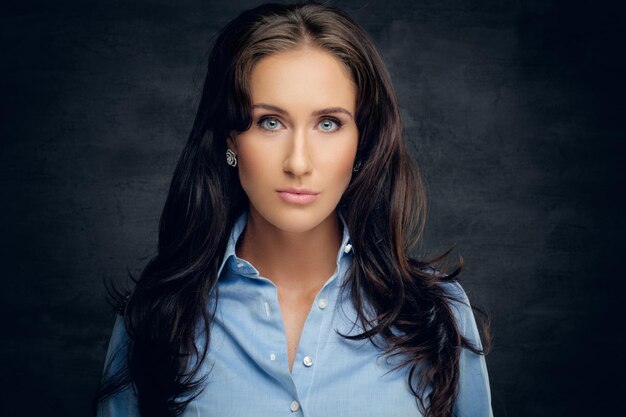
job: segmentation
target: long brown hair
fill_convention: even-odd
[[[127,366],[103,382],[94,404],[132,383],[136,387],[141,415],[146,416],[178,416],[193,398],[200,394],[204,376],[199,375],[200,364],[207,353],[213,311],[206,310],[210,294],[216,290],[217,273],[230,231],[237,217],[249,205],[235,170],[229,169],[224,158],[228,132],[248,130],[252,121],[249,85],[250,70],[263,57],[308,43],[330,52],[346,66],[358,87],[356,121],[359,133],[357,155],[362,167],[353,177],[338,206],[346,220],[354,249],[354,259],[346,281],[363,333],[344,337],[382,341],[381,349],[387,354],[401,356],[400,366],[411,367],[407,382],[428,417],[451,416],[458,388],[460,350],[465,347],[478,354],[486,353],[460,334],[448,301],[452,298],[439,283],[457,280],[461,265],[449,274],[436,272],[436,263],[448,254],[429,261],[419,261],[409,255],[420,238],[425,220],[426,197],[422,178],[403,141],[403,131],[396,96],[382,57],[363,29],[344,12],[332,6],[311,2],[294,4],[265,4],[242,13],[220,30],[211,52],[201,99],[191,132],[176,167],[159,225],[158,253],[146,266],[130,292],[117,292],[115,302],[123,316],[129,338]],[[199,351],[195,344],[199,332],[204,332],[205,345]],[[430,383],[432,387],[427,408],[421,394]],[[489,345],[489,333],[485,332],[485,351]]]

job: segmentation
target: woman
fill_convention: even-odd
[[[149,262],[130,295],[120,294],[118,315],[107,354],[104,379],[97,406],[99,416],[288,416],[298,414],[309,416],[491,416],[489,384],[480,338],[468,299],[456,279],[460,268],[448,275],[437,272],[434,261],[418,261],[408,255],[423,226],[425,196],[421,178],[403,143],[400,117],[393,89],[381,56],[362,29],[342,11],[316,3],[288,5],[266,4],[240,14],[221,31],[211,53],[200,105],[187,143],[178,162],[160,222],[158,255]]]

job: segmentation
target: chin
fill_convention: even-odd
[[[272,209],[258,213],[276,228],[286,232],[295,233],[300,233],[307,232],[315,228],[325,221],[334,209],[332,208],[294,207],[295,208]]]
[[[327,217],[324,213],[306,213],[305,210],[297,209],[289,213],[283,213],[277,212],[277,214],[274,225],[284,231],[294,233],[301,233],[309,231],[320,225]]]

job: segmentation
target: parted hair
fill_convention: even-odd
[[[403,130],[396,96],[382,56],[361,26],[340,8],[315,2],[291,4],[264,4],[239,14],[218,33],[210,54],[201,98],[190,134],[177,163],[159,223],[158,251],[128,289],[111,291],[117,311],[123,318],[128,338],[123,367],[105,374],[93,403],[94,411],[101,400],[131,385],[136,391],[142,417],[179,416],[191,400],[202,392],[206,375],[201,375],[200,366],[207,353],[214,310],[209,308],[209,298],[217,293],[217,274],[234,221],[249,205],[236,171],[225,164],[226,139],[230,131],[246,131],[252,124],[249,77],[253,66],[265,57],[305,45],[321,48],[336,57],[348,70],[357,88],[356,122],[359,134],[356,159],[362,162],[361,169],[355,172],[337,207],[346,220],[355,254],[344,285],[356,308],[360,333],[342,337],[371,340],[386,355],[401,358],[397,367],[409,367],[407,382],[426,417],[451,417],[458,390],[460,349],[484,355],[490,346],[488,324],[484,325],[482,349],[461,334],[448,301],[455,300],[440,284],[457,280],[462,267],[461,257],[449,273],[440,272],[440,263],[451,251],[430,260],[417,260],[411,253],[423,232],[426,207],[425,187],[420,172],[403,141]],[[423,395],[427,386],[433,387],[426,399]]]

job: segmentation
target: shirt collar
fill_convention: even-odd
[[[248,217],[248,210],[244,210],[235,221],[230,233],[226,249],[220,266],[217,275],[219,278],[227,262],[236,262],[242,260],[236,256],[236,244],[247,223]],[[338,211],[343,230],[342,242],[338,252],[336,261],[338,268],[342,258],[353,252],[352,246],[350,242],[350,238],[347,224],[341,212]]]

